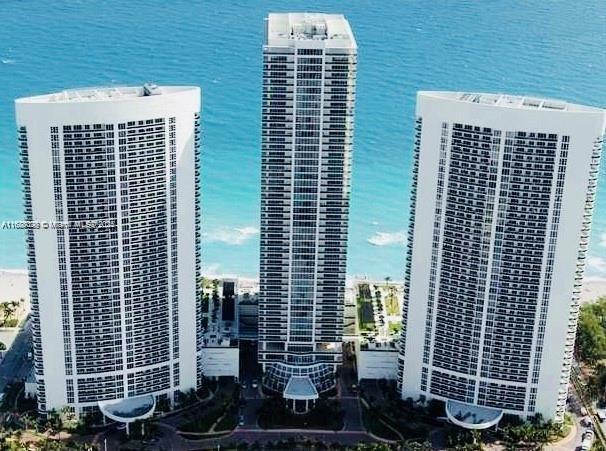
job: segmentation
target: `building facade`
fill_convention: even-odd
[[[334,386],[334,373],[341,360],[343,311],[346,268],[346,254],[354,107],[357,46],[349,25],[342,15],[292,13],[288,14],[270,14],[266,21],[266,36],[263,52],[264,67],[263,80],[260,291],[259,300],[259,359],[265,374],[264,383],[267,388],[283,394],[291,377],[309,378],[319,394]],[[309,387],[307,381],[298,380],[298,386]]]
[[[33,346],[39,410],[44,412],[69,406],[78,414],[96,409],[99,403],[146,395],[173,399],[176,392],[196,388],[201,376],[201,313],[196,288],[200,268],[199,241],[199,195],[200,90],[196,87],[161,87],[146,85],[139,87],[80,89],[16,100],[16,111],[25,201],[25,216],[33,228],[27,230],[28,260],[32,306]]]
[[[562,420],[565,409],[579,306],[579,298],[590,231],[605,120],[604,110],[551,100],[514,96],[447,92],[419,92],[417,102],[413,182],[406,271],[399,376],[402,398],[434,398],[451,402],[457,411],[487,418],[497,419],[491,410],[527,417],[540,413],[547,419]],[[479,421],[470,427],[481,428],[491,423]]]

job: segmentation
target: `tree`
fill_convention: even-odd
[[[413,439],[412,439],[401,442],[401,449],[408,451],[430,451],[433,449],[431,443],[427,441],[423,442],[419,442]]]
[[[590,399],[594,400],[599,402],[604,400],[605,391],[606,383],[606,364],[602,363],[596,364],[596,366],[592,375],[588,378],[586,389],[586,393]]]
[[[59,432],[63,427],[63,422],[60,413],[53,409],[47,413],[47,418],[46,429],[50,431]]]
[[[592,304],[587,304],[582,307],[579,317],[576,344],[577,355],[582,360],[588,363],[593,364],[600,360],[606,358],[606,298],[602,298]]]
[[[37,420],[30,415],[31,414],[25,413],[20,418],[24,428],[27,429],[36,429],[37,427]]]
[[[0,307],[3,311],[3,321],[2,319],[3,324],[7,324],[5,323],[12,317],[16,310],[16,302],[14,301],[6,301],[1,303],[0,302]]]

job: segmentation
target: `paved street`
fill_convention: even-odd
[[[365,432],[361,414],[361,410],[359,402],[358,390],[353,388],[358,383],[353,360],[348,357],[352,351],[348,343],[344,347],[345,351],[343,357],[343,364],[339,371],[338,388],[338,394],[341,404],[341,408],[345,410],[345,414],[344,423],[345,421],[344,431],[358,431]]]
[[[28,318],[22,329],[20,330],[11,347],[7,352],[5,357],[0,366],[0,393],[2,393],[8,383],[25,379],[31,370],[33,362],[27,359],[27,354],[31,349],[31,320]]]

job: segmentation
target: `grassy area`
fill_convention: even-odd
[[[386,298],[385,302],[385,306],[387,315],[392,316],[399,315],[400,313],[397,299],[393,291],[390,291],[390,292]]]
[[[358,327],[360,331],[374,331],[375,329],[374,315],[372,306],[371,302],[360,300],[359,299],[357,304],[358,322]]]
[[[317,400],[314,409],[307,414],[303,415],[293,413],[287,408],[284,400],[277,397],[272,397],[265,400],[258,413],[259,425],[264,429],[273,429],[288,428],[340,430],[344,427],[343,421],[344,413],[337,401],[322,399]]]
[[[370,287],[367,283],[362,283],[358,285],[358,299],[365,301],[370,301],[372,298]]]
[[[215,423],[224,413],[228,406],[223,404],[214,403],[211,401],[204,412],[202,416],[193,419],[180,427],[180,430],[186,432],[209,432],[211,428]]]
[[[402,435],[396,439],[423,441],[427,439],[431,430],[436,427],[443,426],[435,419],[439,416],[443,415],[444,409],[443,403],[430,402],[424,407],[415,404],[412,399],[402,400],[397,393],[394,384],[385,383],[377,383],[377,387],[372,383],[363,382],[360,386],[360,392],[363,399],[362,406],[366,403],[364,415],[367,416],[364,420],[369,430],[378,436],[394,440],[395,433],[381,422],[386,423]]]
[[[217,424],[214,429],[216,431],[230,431],[234,429],[237,425],[238,417],[238,404],[234,403]]]
[[[391,322],[393,323],[389,323],[389,328],[390,334],[394,335],[400,332],[401,328],[401,323],[397,322]]]
[[[230,377],[220,383],[217,392],[213,398],[200,409],[196,409],[190,416],[186,416],[184,424],[180,426],[180,430],[184,432],[209,432],[211,428],[217,421],[221,420],[216,427],[226,427],[232,422],[236,422],[237,408],[239,401],[239,388]]]
[[[219,438],[227,436],[230,433],[223,432],[221,433],[217,433],[207,434],[203,436],[198,435],[194,433],[189,434],[187,433],[178,433],[180,434],[178,435],[187,440],[197,440],[206,439]],[[230,448],[220,448],[223,449],[232,449]]]
[[[367,407],[362,403],[362,417],[365,428],[374,435],[381,438],[389,440],[400,440],[400,437],[391,429],[387,427],[384,423],[380,421],[380,417],[375,410]]]

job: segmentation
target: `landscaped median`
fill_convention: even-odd
[[[203,434],[206,439],[208,434],[223,434],[232,430],[236,427],[238,410],[240,399],[240,394],[239,387],[232,378],[227,378],[221,381],[213,398],[203,405],[203,408],[197,409],[184,416],[184,421],[177,431],[181,435],[189,439],[202,438],[196,434]]]
[[[361,333],[368,332],[376,332],[376,328],[372,303],[372,296],[369,284],[360,284],[358,287],[358,294],[356,303],[357,305],[357,310],[358,328]]]
[[[321,398],[317,400],[315,406],[309,413],[302,415],[294,414],[286,405],[284,399],[277,397],[269,397],[264,400],[263,404],[257,413],[259,420],[259,426],[264,429],[324,429],[334,431],[340,431],[344,427],[343,420],[345,414],[338,401],[330,399]]]
[[[396,441],[407,440],[421,445],[427,443],[431,429],[441,426],[435,419],[436,415],[432,415],[432,405],[428,408],[416,406],[412,401],[404,401],[399,399],[394,388],[385,384],[381,387],[380,392],[373,395],[368,394],[365,388],[370,384],[363,384],[361,388],[361,398],[362,414],[365,427],[370,433],[382,439]]]
[[[267,397],[258,412],[258,422],[260,427],[264,429],[322,429],[338,431],[344,428],[344,412],[339,405],[338,401],[334,400],[321,398],[317,400],[315,406],[309,413],[302,415],[292,413],[287,407],[284,399],[277,397]]]

